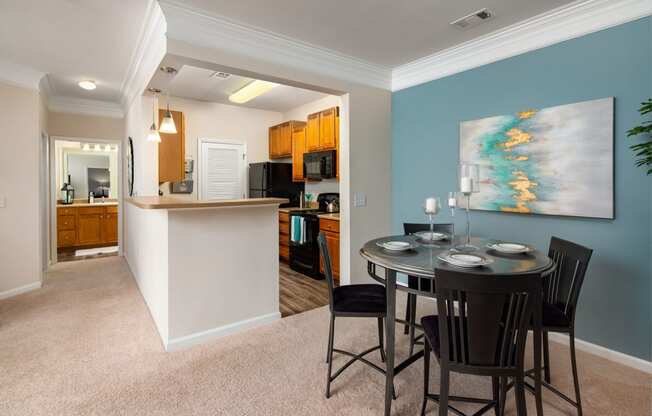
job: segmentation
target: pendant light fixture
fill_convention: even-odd
[[[169,108],[169,91],[167,94],[167,104],[166,111],[161,123],[159,131],[162,133],[171,134],[176,134],[177,132],[176,126]]]
[[[152,121],[147,138],[147,141],[152,142],[161,143],[161,138],[159,134],[158,130],[156,126],[156,120],[158,105],[158,97],[155,93],[153,103]]]

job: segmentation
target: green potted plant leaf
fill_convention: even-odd
[[[637,167],[646,166],[647,168],[647,175],[651,175],[652,171],[652,120],[642,121],[642,124],[631,129],[627,133],[627,137],[632,137],[642,135],[647,139],[647,141],[629,146],[635,152],[635,156],[638,158],[635,163]],[[642,116],[652,113],[652,98],[647,101],[642,103],[639,112]]]

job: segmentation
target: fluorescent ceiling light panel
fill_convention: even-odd
[[[278,84],[266,81],[256,80],[248,84],[244,87],[229,96],[229,101],[239,104],[243,104],[269,91],[277,86]]]

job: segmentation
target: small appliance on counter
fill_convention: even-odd
[[[300,204],[300,195],[305,191],[305,184],[302,182],[294,182],[292,178],[292,163],[283,163],[262,162],[249,164],[249,198],[257,198],[276,197],[289,199],[290,203],[282,204],[279,207],[298,207]]]
[[[192,194],[194,185],[193,178],[194,164],[194,160],[190,159],[186,159],[184,163],[184,170],[185,176],[183,181],[175,182],[170,182],[170,193],[175,194]]]
[[[318,215],[328,213],[339,212],[339,193],[322,193],[317,196],[318,208],[310,210],[296,211],[290,211],[290,267],[291,269],[315,279],[323,279],[324,277],[320,272],[320,261],[319,250],[317,240],[319,232],[319,220]]]

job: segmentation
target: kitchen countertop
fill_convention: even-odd
[[[72,204],[65,204],[57,203],[57,207],[78,207],[99,206],[117,206],[119,202],[115,201],[109,201],[105,202],[97,202],[93,203],[83,202],[76,202]]]
[[[211,208],[249,206],[272,205],[277,205],[288,202],[288,199],[278,198],[257,198],[230,200],[211,201],[203,200],[186,199],[167,197],[149,196],[151,197],[136,197],[126,198],[125,201],[143,209],[184,209]]]
[[[311,208],[303,207],[305,208],[293,207],[281,207],[283,208],[279,208],[279,212],[287,212],[285,213],[296,211],[314,210],[317,208]]]
[[[318,218],[322,219],[326,219],[339,221],[340,220],[340,216],[339,212],[335,213],[328,213],[320,214],[319,213]]]

